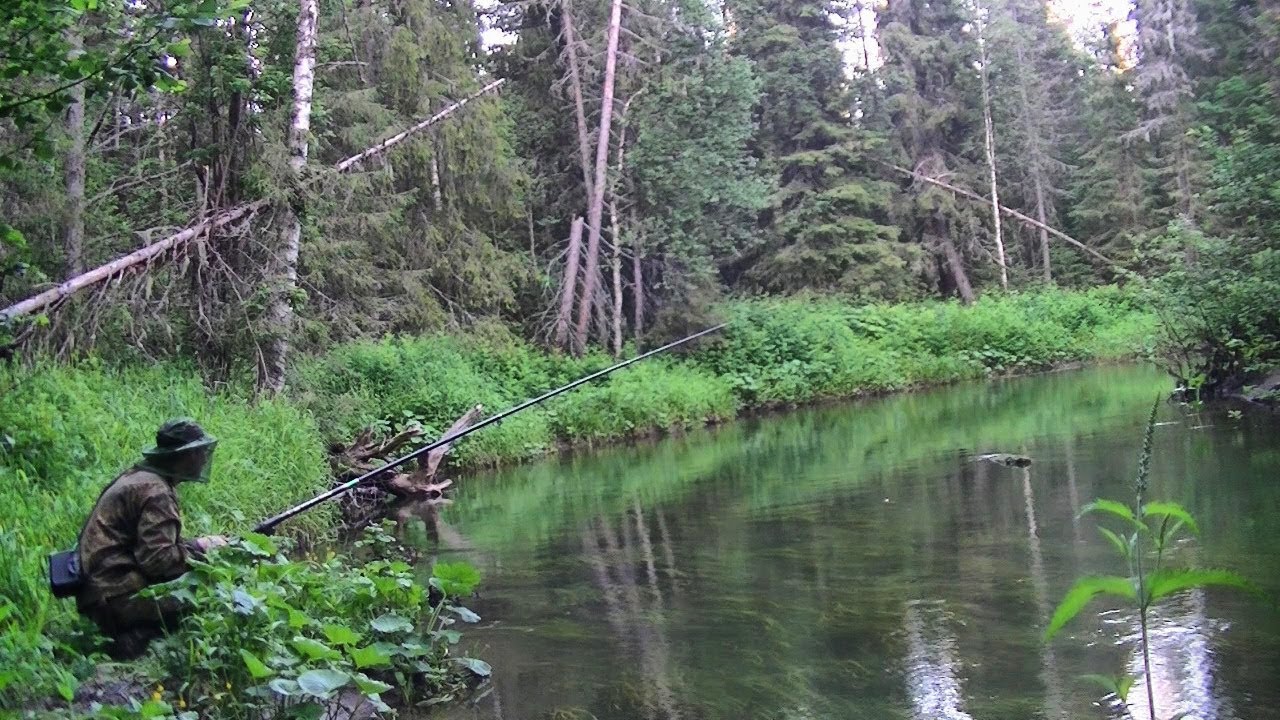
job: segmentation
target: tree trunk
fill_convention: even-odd
[[[1052,276],[1049,249],[1049,234],[1046,228],[1047,224],[1047,214],[1044,189],[1039,174],[1035,173],[1033,177],[1033,183],[1036,200],[1037,219],[1042,225],[1038,230],[1040,244],[1039,248],[1042,260],[1043,278],[1046,283],[1052,283]]]
[[[615,357],[621,357],[622,339],[622,304],[621,259],[621,236],[617,205],[614,201],[610,208],[612,227],[613,250],[611,262],[612,280],[612,350]]]
[[[443,208],[443,201],[441,183],[439,159],[438,155],[439,151],[438,143],[433,143],[430,165],[430,172],[432,188],[432,207],[435,212],[440,212]]]
[[[630,96],[624,104],[619,116],[619,137],[615,170],[610,186],[610,209],[613,249],[611,266],[613,286],[612,341],[613,354],[616,358],[621,356],[622,335],[621,235],[618,196],[618,184],[622,179],[624,171],[624,162],[627,138],[627,121],[630,104],[639,93],[635,93]]]
[[[576,37],[572,13],[566,3],[561,4],[561,16],[564,29],[570,84],[575,106],[575,116],[581,167],[585,191],[589,202],[592,195],[591,152],[585,109],[584,97],[581,80]]]
[[[1017,80],[1021,104],[1022,123],[1028,146],[1030,164],[1029,171],[1032,181],[1036,202],[1037,219],[1043,226],[1047,226],[1047,209],[1045,199],[1045,187],[1044,166],[1042,161],[1041,125],[1033,119],[1034,109],[1030,100],[1027,85],[1027,61],[1025,55],[1025,47],[1019,36],[1015,41],[1018,66]],[[1042,260],[1043,277],[1046,283],[1052,283],[1052,278],[1048,239],[1049,235],[1046,227],[1039,227],[1038,231],[1039,241],[1039,250]]]
[[[632,259],[633,309],[633,335],[638,341],[643,332],[644,322],[644,311],[645,295],[642,272],[642,258],[643,254],[642,243],[638,228],[633,221],[632,227],[635,234],[635,239],[633,243]]]
[[[595,293],[599,270],[599,248],[605,191],[607,182],[607,167],[613,106],[618,40],[621,21],[622,0],[612,0],[611,12],[606,53],[606,61],[601,101],[601,118],[596,147],[595,172],[587,221],[588,242],[583,293],[575,330],[575,351],[580,353],[585,350],[592,303]]]
[[[297,285],[297,266],[300,247],[304,190],[301,186],[301,176],[306,164],[308,152],[308,140],[313,90],[317,36],[318,0],[301,0],[297,23],[295,61],[293,75],[293,105],[288,136],[291,206],[284,209],[284,229],[266,281],[273,286],[266,317],[268,334],[259,383],[262,389],[275,394],[284,388],[290,339],[294,318],[292,302]]]
[[[982,35],[980,25],[979,36],[981,70],[980,74],[983,109],[985,150],[989,173],[991,204],[991,212],[1002,288],[1007,289],[1008,285],[1007,265],[1003,240],[999,204],[995,156],[993,123],[992,121],[988,66],[989,62],[986,47],[986,38]]]
[[[951,236],[949,224],[944,220],[940,218],[935,221],[935,228],[938,234],[938,239],[943,251],[955,288],[964,304],[971,304],[976,298],[965,269],[963,259]]]
[[[67,196],[64,223],[64,247],[66,272],[71,277],[84,271],[84,212],[86,204],[85,191],[86,165],[85,140],[85,93],[84,84],[78,84],[70,90],[71,102],[67,112],[66,129],[69,141],[64,170],[65,187]],[[77,35],[72,43],[75,48],[81,44]]]
[[[562,281],[560,303],[554,331],[553,344],[558,347],[563,347],[568,337],[568,333],[577,286],[583,229],[584,223],[582,217],[575,217],[572,221],[564,275]]]

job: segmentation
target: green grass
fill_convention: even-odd
[[[0,705],[20,694],[38,697],[49,692],[58,675],[49,665],[49,637],[63,637],[83,625],[75,615],[74,602],[53,600],[46,586],[45,555],[74,545],[80,525],[103,486],[140,457],[140,450],[153,443],[156,425],[169,416],[195,416],[220,442],[214,461],[215,482],[208,485],[183,484],[178,491],[185,509],[186,534],[246,530],[265,513],[319,492],[328,480],[322,440],[313,420],[288,401],[251,401],[231,393],[209,394],[193,372],[172,366],[115,370],[87,363],[73,367],[39,366],[32,370],[0,370],[0,387],[8,388],[0,405],[0,424],[6,449],[0,453],[0,497],[5,498],[5,511],[0,517],[0,616],[8,606],[9,617],[0,622]],[[332,519],[322,512],[300,519],[295,531],[322,531]]]
[[[194,416],[221,440],[210,485],[180,488],[189,533],[237,531],[324,488],[328,483],[324,448],[370,424],[387,433],[416,422],[435,437],[475,403],[492,413],[612,363],[600,353],[577,359],[544,352],[498,328],[475,335],[390,338],[350,343],[296,363],[286,398],[256,401],[237,386],[209,392],[192,369],[172,365],[115,369],[94,361],[0,370],[0,495],[7,503],[0,524],[0,702],[51,694],[67,670],[51,661],[61,639],[78,626],[72,603],[53,601],[46,590],[45,554],[70,546],[100,487],[135,460],[161,420],[178,415]],[[539,406],[468,438],[456,449],[455,462],[470,467],[513,462],[551,452],[560,445],[615,440],[719,422],[752,408],[810,402],[1052,367],[1061,363],[1129,358],[1150,352],[1157,323],[1130,294],[1113,287],[1081,292],[1057,291],[987,296],[968,308],[948,302],[855,306],[826,298],[733,302],[720,310],[733,322],[720,336],[685,354],[656,358]],[[323,532],[333,516],[314,511],[289,524],[292,532]]]

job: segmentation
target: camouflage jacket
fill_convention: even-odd
[[[181,520],[176,494],[170,481],[151,471],[136,466],[115,479],[101,494],[83,528],[78,545],[81,571],[84,583],[77,598],[78,609],[87,611],[120,597],[130,595],[148,586],[176,578],[188,569],[188,557],[196,551],[193,543],[181,539]]]

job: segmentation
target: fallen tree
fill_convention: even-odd
[[[998,205],[1001,212],[1024,223],[1045,231],[1116,269],[1128,274],[1128,270],[1090,247],[1055,228],[1003,205]],[[918,172],[895,165],[881,162],[881,165],[912,178],[926,182],[983,204],[991,204],[992,201],[968,190]]]
[[[110,279],[130,269],[146,265],[158,256],[229,224],[249,217],[271,204],[266,198],[243,204],[194,222],[180,231],[102,265],[70,278],[54,287],[12,305],[0,312],[0,323],[9,322],[17,318],[44,310],[61,302],[75,293]],[[499,88],[506,79],[498,79],[475,93],[447,107],[419,123],[369,148],[334,165],[333,170],[343,172],[360,166],[364,161],[376,157],[420,132],[440,122],[470,102]]]

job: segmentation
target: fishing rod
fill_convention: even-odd
[[[324,502],[349,491],[372,479],[442,446],[449,444],[483,428],[499,422],[508,417],[577,387],[652,356],[669,350],[690,341],[717,331],[725,327],[728,323],[721,323],[593,373],[496,414],[476,424],[428,444],[404,456],[322,493],[258,524],[254,532],[270,535],[278,525]]]

